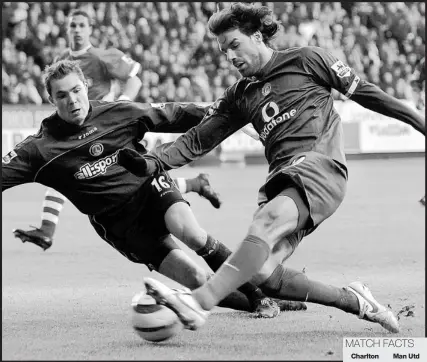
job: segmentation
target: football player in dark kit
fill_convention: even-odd
[[[177,139],[174,143],[164,145],[142,157],[132,150],[123,149],[119,153],[119,162],[133,172],[140,175],[148,175],[180,167],[205,155],[229,136],[251,122],[265,147],[265,155],[269,164],[269,173],[258,195],[258,207],[244,239],[230,257],[204,285],[193,291],[174,291],[156,280],[147,277],[145,283],[149,294],[176,312],[187,329],[196,329],[204,324],[211,309],[229,293],[255,276],[267,295],[293,300],[306,301],[334,307],[380,325],[392,332],[399,332],[398,321],[391,311],[376,301],[367,287],[359,281],[340,288],[311,280],[303,273],[283,266],[284,261],[291,256],[303,237],[311,233],[339,207],[346,192],[348,172],[344,151],[342,127],[338,113],[334,110],[331,89],[336,89],[364,107],[405,122],[424,134],[425,122],[420,115],[374,85],[360,79],[348,65],[318,47],[291,48],[284,51],[275,51],[267,45],[279,28],[269,7],[235,3],[213,14],[208,23],[209,30],[215,35],[220,49],[243,76],[228,88],[209,110],[202,122]],[[259,275],[262,268],[264,275]]]
[[[92,33],[92,20],[86,11],[79,9],[73,11],[68,15],[67,32],[69,37],[70,47],[55,60],[77,60],[88,84],[88,96],[90,100],[96,100],[113,101],[115,97],[113,86],[113,80],[120,80],[124,83],[122,92],[117,100],[134,100],[141,86],[140,72],[142,68],[140,64],[116,48],[103,49],[92,46],[90,38]],[[41,215],[42,222],[40,227],[32,230],[15,229],[14,234],[24,242],[32,242],[45,250],[51,247],[59,218],[65,202],[65,197],[50,187],[46,192]],[[187,179],[181,178],[174,179],[181,193],[195,192],[210,201],[215,208],[219,208],[221,204],[219,196],[210,185],[208,175],[203,172],[196,177]]]
[[[35,182],[52,188],[66,196],[80,212],[89,216],[91,224],[103,239],[131,261],[145,265],[192,289],[204,283],[209,275],[181,250],[171,237],[173,235],[182,241],[204,259],[214,272],[232,252],[200,227],[191,210],[167,172],[162,172],[153,177],[137,177],[117,163],[118,151],[124,147],[143,153],[147,150],[139,143],[147,132],[184,132],[201,121],[208,108],[191,104],[168,103],[155,107],[151,105],[125,101],[109,102],[89,100],[87,84],[82,71],[75,61],[64,60],[53,64],[45,70],[45,83],[50,100],[57,111],[42,122],[39,132],[25,139],[2,159],[2,190],[26,183]],[[248,283],[225,299],[221,306],[256,312],[256,317],[276,317],[280,311],[277,303],[263,294],[255,285]],[[281,309],[305,309],[305,304],[283,301]]]

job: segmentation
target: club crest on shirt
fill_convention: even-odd
[[[89,150],[89,153],[93,156],[95,157],[98,156],[102,154],[104,150],[104,146],[103,145],[99,143],[92,144]]]
[[[270,83],[266,83],[263,87],[262,89],[262,93],[265,97],[266,96],[271,92],[271,85]]]
[[[340,79],[341,78],[349,76],[350,76],[351,72],[351,68],[340,60],[336,61],[331,67]]]

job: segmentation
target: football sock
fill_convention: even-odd
[[[41,229],[45,235],[52,238],[55,232],[59,219],[59,215],[63,208],[65,201],[66,200],[64,196],[54,190],[49,188],[46,192],[44,202],[43,200],[42,220]]]
[[[191,192],[195,192],[200,193],[202,185],[198,177],[197,177],[190,179],[182,178],[178,178],[174,179],[175,183],[177,186],[180,192],[183,194]]]
[[[177,186],[177,187],[181,193],[182,194],[184,194],[188,192],[187,190],[187,186],[186,179],[184,178],[177,178],[173,180]]]
[[[267,243],[263,240],[253,235],[248,235],[239,246],[235,252],[225,261],[214,275],[203,285],[199,288],[193,291],[193,296],[205,310],[210,310],[228,295],[250,279],[255,274],[259,271],[268,258],[270,253],[270,249]]]
[[[181,179],[186,182],[185,183],[186,192],[193,192],[200,193],[202,188],[202,185],[200,179],[197,177],[194,178],[188,179]]]
[[[308,279],[304,273],[289,268],[285,268],[281,265],[278,265],[271,275],[260,287],[268,296],[283,299],[311,302],[327,306],[335,307],[349,313],[355,314],[359,314],[359,303],[356,296],[345,288],[340,288],[314,281]]]
[[[202,256],[212,270],[216,272],[232,253],[225,245],[212,237],[208,233],[207,241],[204,247],[195,252],[199,255]],[[250,301],[252,303],[256,300],[261,299],[265,297],[264,293],[257,286],[253,284],[248,282],[239,287],[238,291],[242,292]]]

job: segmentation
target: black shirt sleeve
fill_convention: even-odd
[[[156,158],[162,169],[169,170],[175,168],[181,167],[207,154],[217,146],[224,140],[248,123],[240,114],[237,106],[238,102],[234,97],[233,87],[230,87],[209,109],[201,122],[179,137],[175,142],[159,146],[150,153]]]

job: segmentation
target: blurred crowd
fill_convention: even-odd
[[[98,48],[116,47],[140,62],[143,68],[142,77],[143,85],[136,100],[144,102],[187,101],[213,101],[229,86],[239,78],[239,73],[228,64],[224,55],[220,53],[216,42],[207,30],[207,20],[214,11],[226,3],[144,2],[81,3],[73,2],[36,2],[22,3],[2,2],[2,104],[47,103],[47,94],[43,87],[41,75],[42,70],[67,48],[66,22],[68,13],[75,8],[86,10],[93,18],[92,44]],[[417,66],[425,53],[425,2],[395,2],[391,3],[367,2],[318,2],[304,3],[274,2],[262,3],[274,9],[275,16],[282,22],[283,28],[273,43],[273,48],[280,49],[295,46],[315,45],[326,49],[355,69],[361,77],[376,84],[388,93],[400,99],[411,99],[413,95],[411,80]]]

